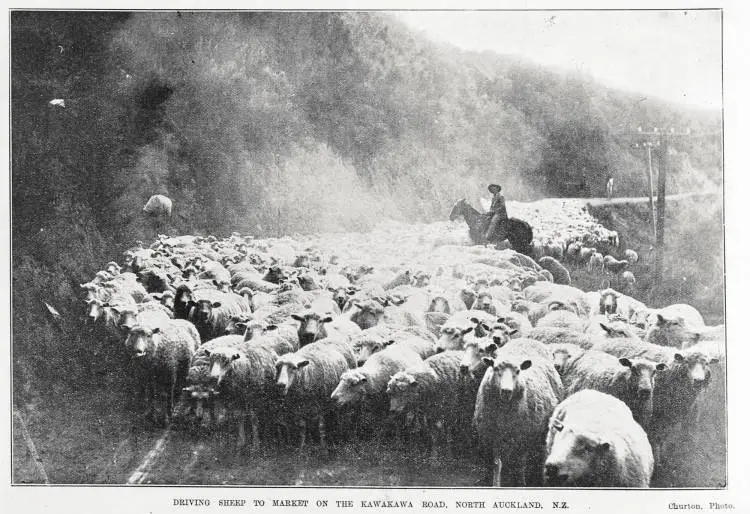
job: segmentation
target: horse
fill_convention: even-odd
[[[474,244],[478,244],[485,243],[484,235],[489,225],[490,219],[490,215],[481,213],[469,205],[466,199],[462,199],[453,206],[448,219],[455,221],[459,216],[463,216],[469,228],[469,234],[470,238]],[[517,218],[509,218],[507,221],[507,238],[514,251],[531,257],[531,245],[533,238],[533,231],[531,226],[526,222]],[[502,240],[492,239],[488,243],[500,244]]]

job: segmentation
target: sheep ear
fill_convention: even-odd
[[[221,302],[214,302],[212,305],[213,308],[218,308],[222,306]]]
[[[657,365],[656,363],[656,370],[658,371],[662,371],[666,369],[667,368],[666,364],[662,363],[658,363]]]
[[[518,331],[518,329],[512,329],[514,330],[510,330],[508,333],[509,336],[515,335]]]
[[[367,377],[361,377],[358,383],[361,384],[365,383],[367,381]]]
[[[597,452],[602,453],[604,453],[608,451],[611,445],[607,442],[603,442],[598,444],[596,448]]]
[[[632,362],[627,358],[620,358],[619,360],[620,364],[626,367],[632,367]]]
[[[309,360],[301,360],[297,365],[297,367],[298,369],[306,366],[309,364]]]
[[[470,318],[470,320],[472,323],[479,324],[480,322],[478,318],[474,317]]]
[[[395,343],[395,340],[391,339],[386,341],[385,342],[385,346],[387,346],[391,345]]]
[[[161,331],[160,327],[155,327],[152,331],[153,334],[156,334],[161,332]]]
[[[606,325],[602,323],[599,323],[600,327],[608,333],[612,334],[612,329]]]
[[[352,296],[356,294],[356,291],[354,290],[347,290],[346,294],[350,296]]]
[[[354,305],[356,307],[361,310],[364,310],[364,307],[359,303],[355,302]]]
[[[666,321],[666,320],[661,314],[657,314],[657,323],[660,325],[664,324]]]
[[[322,324],[323,323],[329,323],[333,321],[333,318],[330,316],[326,316],[320,320]]]
[[[482,360],[484,363],[491,367],[494,366],[494,359],[491,357],[483,357]]]
[[[684,357],[681,353],[677,352],[674,355],[674,360],[677,362],[682,362],[684,361]]]
[[[203,350],[203,352],[206,356],[210,356],[211,355],[211,351],[207,348]]]
[[[526,360],[521,363],[520,368],[521,370],[525,370],[531,367],[532,363],[532,361],[530,360]]]
[[[304,318],[296,314],[293,314],[292,313],[291,318],[297,321],[302,322],[304,321]]]
[[[277,330],[278,328],[278,326],[274,324],[269,324],[271,325],[267,325],[265,329],[266,331],[270,331]]]
[[[505,323],[506,319],[505,317],[498,317],[497,320],[498,323]]]
[[[467,334],[473,330],[473,327],[468,327],[468,328],[461,330],[461,334],[463,335]]]
[[[247,323],[243,322],[236,322],[235,325],[237,327],[240,329],[244,329],[243,330],[247,328]]]
[[[490,327],[487,324],[483,323],[481,325],[484,330],[489,331],[490,331]]]

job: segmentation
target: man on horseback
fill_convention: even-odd
[[[493,196],[489,212],[488,214],[491,216],[489,225],[484,236],[485,240],[488,241],[495,239],[499,241],[504,241],[507,237],[507,226],[508,218],[504,196],[501,192],[501,186],[496,184],[489,184],[488,189]]]

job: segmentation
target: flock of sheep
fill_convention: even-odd
[[[666,436],[678,426],[688,430],[698,414],[694,405],[716,372],[724,372],[723,327],[706,327],[699,312],[685,303],[654,310],[615,289],[585,292],[564,282],[564,260],[550,240],[536,260],[512,251],[465,245],[466,237],[460,224],[406,225],[384,222],[369,234],[330,234],[258,240],[235,233],[229,237],[161,236],[147,248],[140,244],[126,252],[124,264],[110,263],[83,287],[86,294],[88,321],[100,327],[113,343],[127,348],[127,365],[152,420],[210,427],[236,423],[237,444],[257,447],[263,440],[282,440],[298,446],[317,444],[324,448],[337,441],[382,436],[412,438],[428,447],[432,458],[443,452],[469,452],[484,463],[484,484],[508,486],[648,487]],[[567,248],[568,259],[583,261],[584,237]],[[616,236],[595,234],[591,243],[618,247]]]

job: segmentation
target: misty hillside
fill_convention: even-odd
[[[618,195],[645,194],[645,156],[620,134],[639,126],[677,127],[699,133],[720,130],[720,112],[698,112],[602,87],[586,78],[549,71],[511,57],[471,53],[432,44],[382,13],[71,13],[15,11],[11,17],[13,271],[14,347],[19,353],[80,350],[75,331],[78,285],[104,262],[119,259],[122,250],[136,240],[151,241],[158,232],[227,234],[233,230],[264,236],[328,230],[365,230],[382,218],[430,221],[444,218],[455,199],[483,195],[488,181],[503,183],[509,199],[524,200],[552,196],[602,196],[607,176],[617,176]],[[722,161],[717,139],[696,140],[674,150],[670,192],[695,190],[720,183]],[[166,193],[176,202],[170,226],[156,225],[142,217],[141,208],[151,194]],[[58,377],[54,363],[21,362],[17,357],[15,370],[25,376]],[[58,307],[70,324],[55,328],[45,314],[40,298]],[[50,333],[66,334],[63,344],[49,339]],[[65,99],[65,108],[50,106],[54,98]]]

